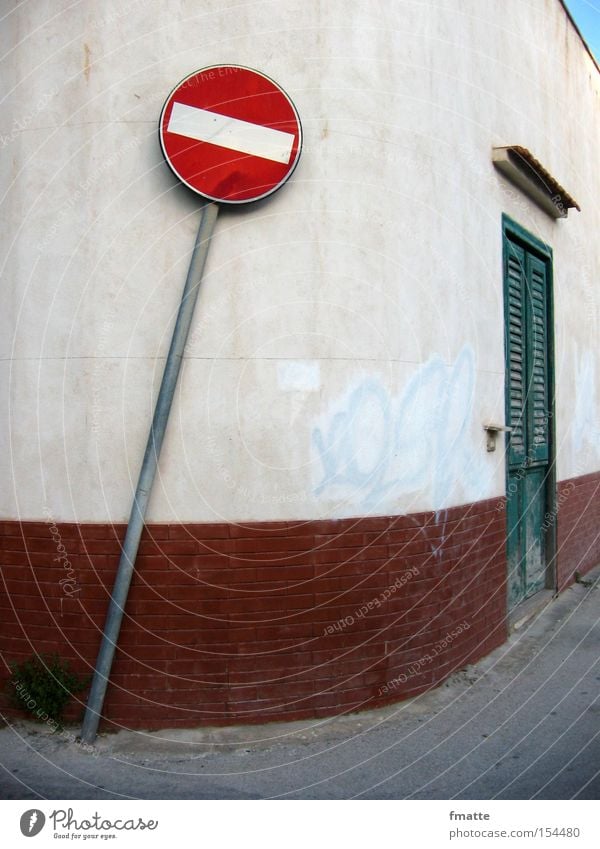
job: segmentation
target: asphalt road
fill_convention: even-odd
[[[5,799],[240,799],[269,798],[324,799],[599,799],[600,791],[600,570],[593,572],[593,586],[574,585],[483,661],[456,674],[444,685],[416,699],[388,708],[325,721],[189,731],[129,732],[100,736],[94,752],[86,752],[35,724],[21,723],[0,729],[0,796]]]

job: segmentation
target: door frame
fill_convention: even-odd
[[[545,573],[545,588],[556,591],[557,587],[557,488],[556,465],[555,377],[554,291],[553,252],[551,247],[506,214],[502,212],[502,277],[504,313],[503,317],[505,360],[504,393],[505,397],[505,420],[508,425],[510,419],[509,402],[509,395],[507,391],[508,335],[508,290],[506,274],[508,241],[514,241],[546,263],[548,287],[547,296],[547,345],[548,367],[547,371],[549,420],[548,427],[549,451],[545,493],[545,505],[544,538],[546,558]],[[508,498],[508,434],[506,434],[505,445],[505,498]],[[507,590],[506,596],[507,612],[511,612],[508,608],[509,595]],[[550,515],[552,521],[546,522]]]

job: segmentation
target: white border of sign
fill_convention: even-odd
[[[271,195],[284,185],[292,175],[298,164],[302,150],[303,142],[303,130],[299,114],[292,100],[276,81],[267,75],[250,67],[223,63],[204,67],[194,71],[178,82],[170,92],[165,101],[159,117],[159,138],[162,154],[167,164],[174,175],[193,192],[210,201],[232,205],[239,205],[251,203],[261,200]],[[252,72],[270,81],[288,101],[291,106],[297,120],[299,130],[298,149],[294,161],[286,175],[279,183],[267,192],[255,198],[239,200],[224,200],[201,192],[186,181],[174,168],[166,152],[163,137],[163,118],[165,111],[175,92],[185,84],[190,78],[218,68],[235,68]]]

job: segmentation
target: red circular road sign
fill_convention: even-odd
[[[160,117],[159,128],[160,142],[165,159],[176,176],[190,188],[209,200],[233,204],[255,201],[272,194],[290,177],[299,160],[302,143],[302,128],[296,108],[286,93],[272,80],[260,72],[240,66],[219,65],[204,68],[194,72],[179,83],[167,98]]]

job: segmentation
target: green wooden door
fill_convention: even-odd
[[[506,415],[509,428],[507,451],[507,544],[509,609],[546,586],[547,551],[546,547],[548,520],[552,521],[549,479],[551,437],[550,346],[549,316],[550,312],[551,252],[519,227],[505,222],[504,241],[506,382]]]

